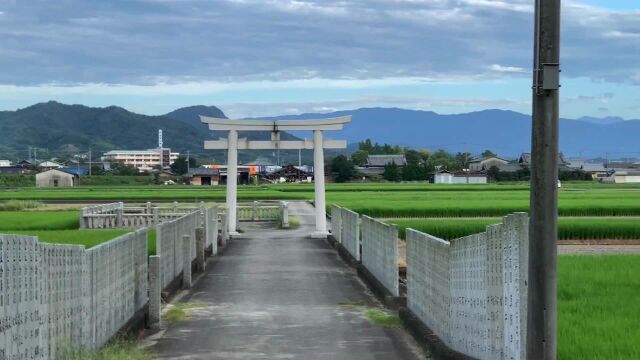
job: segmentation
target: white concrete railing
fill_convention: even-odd
[[[203,203],[199,206],[181,206],[176,202],[170,205],[163,207],[153,206],[149,201],[145,206],[129,207],[120,202],[116,203],[93,206],[82,208],[80,214],[80,227],[91,229],[126,228],[134,228],[149,227],[181,217],[189,213],[202,209]]]
[[[398,231],[396,226],[384,223],[363,215],[361,224],[362,236],[362,264],[372,275],[376,277],[393,296],[399,296],[399,268]]]
[[[524,359],[526,332],[526,283],[528,260],[528,216],[522,212],[505,217],[502,224],[488,226],[485,232],[453,240],[449,242],[412,229],[406,230],[407,284],[407,307],[451,349],[478,359]],[[398,257],[398,234],[395,226],[386,224],[363,215],[360,227],[361,233],[362,265],[395,296],[399,294]],[[357,240],[356,220],[347,218],[350,211],[334,205],[331,212],[332,235],[356,260],[358,255],[353,245]]]
[[[502,224],[488,226],[485,232],[453,240],[450,242],[407,228],[407,307],[449,347],[471,357],[481,359],[524,359],[525,355],[528,246],[528,214],[518,213],[505,217]]]
[[[237,221],[275,221],[279,219],[280,215],[280,208],[281,210],[280,204],[266,203],[255,201],[250,205],[241,205],[237,207]]]
[[[331,233],[336,241],[339,243],[342,243],[341,235],[342,227],[342,219],[341,212],[342,208],[334,204],[333,204],[331,208]]]
[[[40,243],[36,237],[21,235],[0,235],[0,272],[2,276],[0,289],[0,359],[56,359],[63,347],[82,347],[86,349],[96,349],[103,345],[147,303],[147,229],[142,229],[132,233],[126,234],[88,250],[78,245],[61,245]]]
[[[220,223],[219,223],[221,243],[222,247],[226,246],[227,243],[230,237],[229,236],[229,230],[228,223],[229,219],[228,214],[228,209],[226,208],[221,208],[223,209],[219,209],[219,219]]]
[[[219,211],[217,205],[212,207],[203,207],[203,225],[205,232],[205,247],[207,248],[211,247],[212,255],[216,255],[218,252],[218,246],[219,222]]]
[[[361,251],[360,230],[360,218],[359,214],[347,209],[340,207],[336,205],[332,205],[331,212],[331,221],[332,233],[334,237],[349,253],[356,261],[361,261],[360,249]]]
[[[160,257],[160,281],[162,290],[168,286],[174,279],[178,277],[183,270],[184,265],[183,246],[183,236],[187,235],[191,237],[193,244],[190,248],[192,249],[191,260],[195,259],[196,255],[195,250],[195,229],[200,226],[200,213],[196,211],[176,219],[156,225],[156,252]]]
[[[123,213],[124,204],[120,202],[114,203],[91,206],[82,208],[80,212],[80,228],[87,228],[91,229],[96,228],[111,228],[118,227]]]

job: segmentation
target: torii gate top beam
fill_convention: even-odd
[[[204,116],[200,116],[202,122],[209,125],[210,130],[228,130],[251,131],[296,131],[331,130],[341,130],[345,124],[351,122],[351,115],[336,118],[322,119],[298,120],[259,120],[251,119],[245,120],[227,119],[223,119]]]

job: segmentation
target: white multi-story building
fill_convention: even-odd
[[[167,167],[175,162],[179,155],[179,153],[170,151],[170,149],[165,148],[163,149],[135,150],[113,150],[106,153],[100,158],[104,162],[119,162],[130,165],[133,165],[141,171],[150,170],[155,166],[161,165],[161,159],[163,167]]]

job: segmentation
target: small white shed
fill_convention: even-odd
[[[44,171],[36,174],[36,187],[72,187],[78,185],[78,175],[69,173],[64,171],[55,169]]]
[[[439,184],[487,184],[487,178],[486,174],[478,172],[460,172],[452,173],[448,171],[444,170],[439,172],[435,174],[434,183]]]
[[[613,175],[615,184],[616,183],[640,183],[640,171],[616,171]]]

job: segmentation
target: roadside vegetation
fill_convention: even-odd
[[[136,343],[132,341],[120,340],[109,342],[109,343],[97,351],[89,351],[81,349],[68,348],[62,350],[62,358],[69,360],[141,360],[152,360],[152,355],[146,351],[138,347]]]
[[[21,211],[31,209],[35,209],[45,206],[41,202],[32,200],[10,200],[8,201],[0,202],[0,211]]]

